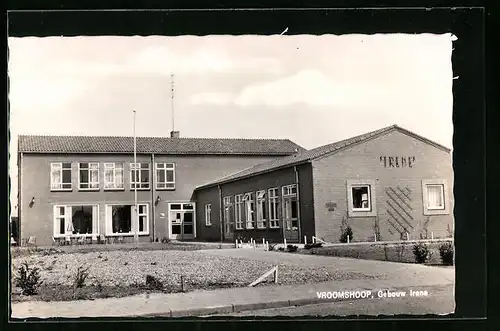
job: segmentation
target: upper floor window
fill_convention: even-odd
[[[156,189],[175,189],[175,163],[156,163],[155,168],[156,166]]]
[[[130,163],[130,185],[131,189],[150,189],[150,163]]]
[[[104,163],[104,189],[124,189],[123,170],[123,163]]]
[[[92,190],[99,189],[99,163],[95,162],[80,162],[79,165],[79,189],[87,190],[92,188]]]
[[[59,162],[61,163],[51,163],[51,190],[72,190],[72,186],[71,163]]]

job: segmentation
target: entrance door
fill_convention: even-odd
[[[224,239],[231,240],[234,238],[234,218],[233,207],[231,199],[231,197],[226,197],[223,199],[224,209]]]
[[[195,226],[195,208],[193,203],[169,203],[169,217],[168,221],[169,237],[171,239],[193,239],[195,236],[194,230]]]

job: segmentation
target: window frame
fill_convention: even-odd
[[[297,190],[298,188],[297,184],[291,184],[282,186],[282,197],[283,219],[284,223],[286,223],[286,230],[293,231],[298,231],[298,220],[299,216],[298,205],[298,194]],[[292,217],[293,213],[293,200],[296,204],[296,217]],[[286,217],[288,212],[287,207],[287,202],[289,202],[291,207],[289,218]]]
[[[149,235],[149,223],[150,219],[149,212],[149,204],[147,203],[137,203],[137,231],[138,235]],[[141,216],[146,218],[145,226],[145,230],[141,231],[139,230],[140,218]],[[140,207],[142,206],[146,207],[144,208],[145,212],[141,213],[140,211]],[[135,208],[135,204],[131,207]],[[132,220],[133,222],[133,218],[132,216]]]
[[[95,161],[84,161],[82,162],[78,162],[78,190],[81,191],[99,191],[100,189],[100,177],[99,179],[100,173],[100,163]],[[88,183],[82,183],[80,175],[81,171],[86,171],[88,175]],[[96,170],[97,174],[97,181],[95,182],[91,181],[91,172]],[[88,164],[88,168],[82,168],[81,165],[84,164]],[[86,188],[81,187],[82,184],[86,185],[90,186]],[[89,187],[93,184],[97,184],[97,186],[95,187]],[[92,165],[96,165],[96,169],[92,169]]]
[[[257,229],[266,229],[268,224],[267,225],[266,208],[266,190],[260,190],[256,192],[255,204],[256,222]]]
[[[134,214],[135,204],[117,203],[107,203],[104,205],[105,211],[105,216],[104,220],[105,228],[104,232],[106,236],[110,237],[129,236],[135,236],[134,227]],[[121,232],[113,233],[112,215],[108,218],[108,208],[106,207],[111,207],[111,212],[113,206],[130,206],[131,228],[130,232]],[[149,203],[145,202],[138,202],[137,205],[138,210],[137,211],[136,223],[137,229],[137,234],[140,236],[149,236],[150,210]],[[145,231],[139,231],[139,222],[140,216],[146,216]],[[145,212],[139,214],[140,206],[145,206]]]
[[[51,162],[50,165],[50,190],[53,191],[72,191],[73,189],[72,183],[73,171],[72,166],[72,162],[64,162],[60,161],[62,162]],[[58,170],[61,179],[60,180],[59,187],[54,187],[54,183],[53,179],[52,174],[54,170]],[[65,183],[63,179],[64,177],[64,171],[69,171],[70,173],[70,181],[69,183]],[[53,169],[55,165],[59,165],[61,169]],[[63,164],[69,164],[69,168],[64,168]],[[69,188],[64,188],[64,185],[69,185]]]
[[[147,162],[139,162],[135,163],[130,161],[129,166],[129,174],[130,190],[150,190],[151,186],[151,163]],[[143,184],[147,184],[142,182],[142,172],[147,170],[148,172],[148,178],[147,187],[142,187]],[[132,181],[132,175],[133,171],[138,171],[139,175],[134,177],[139,179],[138,183],[137,181]],[[148,165],[147,169],[140,166],[144,164]],[[135,185],[140,184],[141,187],[134,188],[134,183]],[[137,165],[139,165],[139,168],[137,169]]]
[[[53,238],[64,238],[69,237],[73,238],[78,237],[84,237],[89,238],[93,236],[99,235],[100,221],[100,214],[99,210],[100,206],[96,203],[91,203],[87,204],[54,204],[52,209],[53,233]],[[86,233],[82,234],[73,234],[70,230],[68,232],[69,224],[72,220],[72,207],[92,207],[92,213],[93,217],[92,222],[92,233],[90,234]],[[64,234],[55,231],[60,228],[60,222],[61,216],[56,214],[56,208],[64,207]],[[96,218],[94,221],[94,211]]]
[[[175,182],[176,176],[176,167],[175,163],[171,162],[156,162],[155,165],[154,169],[155,173],[155,189],[158,190],[175,190],[176,188]],[[158,179],[158,173],[159,171],[163,171],[165,180],[161,183]],[[167,173],[168,171],[172,171],[172,176],[173,180],[168,182],[167,177]],[[163,184],[166,186],[164,187],[158,187],[158,184]],[[167,187],[168,184],[172,184],[172,187]],[[158,165],[163,165],[163,167],[159,168]]]
[[[422,180],[422,195],[423,213],[425,216],[440,215],[447,215],[451,213],[451,204],[452,204],[449,193],[450,189],[447,184],[447,181],[443,179],[428,179],[426,180]],[[437,209],[429,208],[428,203],[428,195],[427,186],[437,186],[441,186],[442,198],[444,208]]]
[[[244,204],[245,208],[245,218],[244,216],[245,229],[252,229],[252,230],[256,228],[255,211],[255,200],[253,197],[254,192],[248,192],[244,194],[243,199]]]
[[[211,226],[212,224],[211,220],[212,212],[211,204],[206,204],[204,205],[205,217],[205,226]]]
[[[242,230],[244,229],[243,224],[244,226],[243,214],[242,216],[243,198],[243,194],[236,194],[234,200],[234,213],[235,219],[234,217],[235,229],[238,230]]]
[[[377,205],[376,184],[376,180],[368,179],[351,179],[346,181],[346,186],[347,204],[348,216],[353,218],[358,217],[373,217],[377,216]],[[356,187],[365,187],[367,185],[368,189],[369,208],[354,208],[353,194],[352,189]]]
[[[279,219],[280,221],[279,208],[280,210],[279,202],[280,204],[279,197],[279,188],[275,187],[276,188],[269,188],[267,192],[268,194],[268,204],[269,208],[268,212],[269,218],[269,228],[280,228]],[[275,216],[275,218],[271,218],[271,210],[274,210]],[[275,205],[275,208],[273,209],[272,205]],[[273,192],[273,194],[270,193]],[[274,194],[275,191],[275,196]]]
[[[104,177],[103,181],[104,185],[104,190],[109,191],[118,191],[125,190],[124,169],[124,163],[122,162],[105,162],[103,166],[104,170]],[[116,187],[116,175],[117,171],[121,171],[122,181],[122,186],[120,187]],[[113,180],[114,181],[110,182],[106,181],[106,172],[112,170]],[[115,187],[109,187],[105,186],[109,183],[113,183]],[[122,167],[117,167],[117,165],[119,165]],[[111,168],[110,165],[114,165]]]

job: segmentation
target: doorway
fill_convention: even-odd
[[[195,203],[168,203],[168,235],[169,239],[176,239],[180,240],[193,239],[195,238]]]

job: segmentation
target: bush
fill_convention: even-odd
[[[150,275],[146,275],[146,286],[148,289],[159,290],[163,289],[163,283],[157,277]]]
[[[298,248],[298,246],[294,245],[287,245],[287,251],[290,252],[296,252]]]
[[[39,268],[35,267],[31,269],[26,261],[22,266],[18,268],[18,274],[15,278],[15,285],[21,288],[23,295],[33,295],[37,294],[37,290],[43,281],[40,280],[41,277],[39,272]]]
[[[304,247],[305,249],[318,248],[322,247],[322,243],[311,243],[309,244],[305,244]]]
[[[453,265],[454,253],[454,248],[452,243],[450,242],[446,242],[442,244],[441,244],[439,248],[439,250],[442,262],[445,265]]]
[[[413,251],[416,263],[425,263],[430,257],[430,251],[428,247],[425,243],[415,243],[413,247]]]
[[[339,239],[341,243],[347,243],[349,237],[349,239],[350,243],[353,239],[353,232],[351,227],[349,226],[348,226],[342,230],[342,233]]]
[[[77,269],[76,273],[73,280],[73,284],[74,288],[82,288],[85,284],[85,282],[87,278],[89,275],[89,267],[85,268],[84,268],[80,266]]]
[[[169,239],[165,237],[164,236],[161,240],[161,243],[168,244],[166,243],[170,243],[170,239]]]

